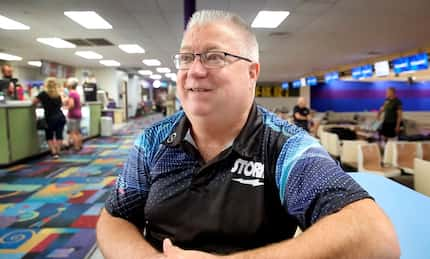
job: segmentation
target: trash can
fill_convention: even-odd
[[[106,117],[101,117],[101,136],[112,136],[112,129],[113,125],[112,118],[110,117],[104,116]]]

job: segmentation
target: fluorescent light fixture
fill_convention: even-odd
[[[106,66],[112,67],[116,67],[120,66],[120,63],[114,60],[101,60],[98,62]]]
[[[41,67],[42,66],[42,62],[40,61],[28,61],[27,63],[32,66]]]
[[[63,40],[64,39],[53,37],[55,38],[37,38],[36,40],[41,43],[48,45],[55,48],[76,48],[76,45],[67,41]]]
[[[157,72],[162,73],[170,73],[171,71],[169,68],[165,67],[159,67],[161,68],[156,68]]]
[[[158,60],[156,59],[145,59],[141,61],[143,62],[143,63],[148,66],[160,66],[161,64],[162,63]]]
[[[29,30],[30,28],[30,27],[17,21],[11,19],[7,17],[0,15],[0,28],[6,30]]]
[[[103,56],[95,52],[91,51],[76,51],[75,54],[84,58],[89,59],[102,59],[103,57]]]
[[[151,70],[139,70],[138,72],[139,74],[144,76],[151,75],[153,74]]]
[[[87,29],[112,29],[112,25],[110,24],[94,11],[67,11],[63,13],[65,15],[74,21],[82,26]]]
[[[152,85],[153,85],[154,88],[159,88],[161,86],[161,82],[159,80],[155,80]]]
[[[259,12],[255,18],[251,25],[251,27],[256,28],[275,28],[279,26],[283,21],[283,20],[287,18],[290,13],[291,12],[285,11],[259,11]]]
[[[165,76],[171,79],[171,80],[176,82],[177,78],[177,75],[174,73],[166,73]]]
[[[10,55],[12,54],[2,53],[0,51],[0,60],[13,61],[18,61],[22,60],[22,58],[18,56]]]
[[[157,74],[150,75],[150,78],[156,80],[158,80],[162,78],[162,76],[158,74]]]
[[[122,50],[127,53],[134,54],[141,53],[145,53],[145,50],[143,48],[136,44],[122,44],[117,46]]]

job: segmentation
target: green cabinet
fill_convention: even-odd
[[[28,103],[24,103],[17,105],[0,105],[0,165],[9,163],[32,156],[33,155],[40,153],[40,147],[36,127],[36,119],[34,107]]]
[[[88,104],[90,111],[90,122],[89,137],[93,137],[101,135],[100,134],[100,127],[101,111],[101,107],[102,107],[101,103],[88,103]]]

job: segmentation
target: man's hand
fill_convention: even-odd
[[[170,259],[216,259],[221,257],[219,256],[213,255],[208,253],[192,250],[184,250],[178,247],[173,245],[171,241],[169,239],[165,239],[163,242],[163,251],[165,258]]]

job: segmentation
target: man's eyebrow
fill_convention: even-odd
[[[223,48],[217,45],[209,45],[207,46],[206,46],[202,52],[206,52],[215,50],[219,51],[223,50]],[[185,45],[186,46],[182,46],[179,51],[182,52],[193,52],[192,49],[192,47]]]

